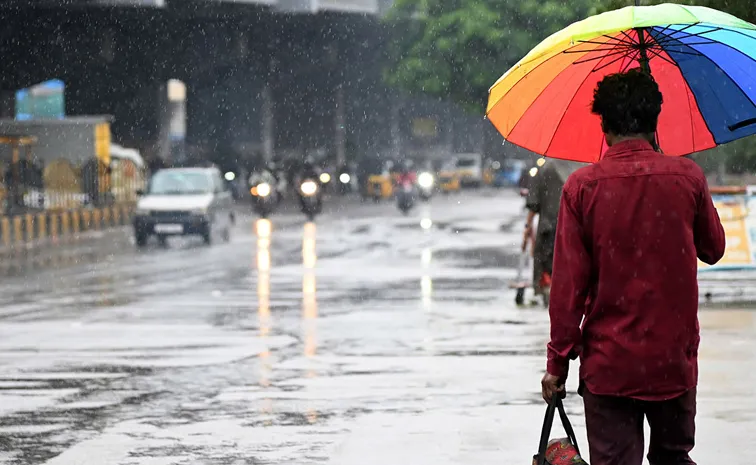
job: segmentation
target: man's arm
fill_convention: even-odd
[[[580,325],[584,314],[591,272],[591,260],[586,244],[586,239],[582,224],[582,216],[575,198],[577,188],[569,178],[563,191],[558,218],[555,242],[552,282],[549,309],[551,328],[551,339],[547,347],[547,373],[565,380],[568,372],[569,360],[579,356],[582,341]]]
[[[724,255],[726,243],[724,230],[717,211],[715,207],[705,178],[701,173],[701,181],[702,185],[694,227],[694,239],[698,258],[705,263],[712,265],[718,262]]]

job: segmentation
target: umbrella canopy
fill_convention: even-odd
[[[659,85],[664,100],[657,130],[657,142],[666,155],[681,156],[704,150],[756,133],[756,26],[714,9],[671,4],[653,6],[628,7],[591,17],[571,25],[547,38],[497,81],[490,89],[487,116],[507,141],[546,156],[585,162],[598,162],[606,148],[599,117],[590,112],[594,89],[599,81],[607,75],[639,67],[650,71]]]

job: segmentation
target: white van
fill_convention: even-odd
[[[465,186],[471,186],[478,187],[482,185],[483,179],[483,158],[481,154],[473,153],[466,153],[464,154],[458,154],[455,156],[456,164],[456,171],[460,179],[460,183]]]

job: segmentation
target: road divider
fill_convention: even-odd
[[[57,244],[68,238],[76,238],[83,233],[118,227],[128,224],[132,216],[134,209],[134,204],[118,204],[112,206],[85,208],[61,211],[46,211],[8,216],[0,216],[0,246],[8,249],[20,247],[27,247],[42,243]]]

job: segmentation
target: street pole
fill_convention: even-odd
[[[269,164],[274,158],[275,143],[274,145],[275,131],[274,94],[272,86],[272,82],[275,76],[277,66],[275,57],[269,56],[267,59],[267,71],[262,91],[262,126],[261,130],[262,134],[262,140],[263,156],[265,164]],[[274,53],[271,49],[270,54]]]
[[[335,126],[336,144],[336,158],[337,166],[340,167],[344,165],[346,160],[346,141],[345,118],[345,100],[343,83],[338,83],[336,90]]]
[[[401,152],[401,142],[400,119],[400,111],[401,105],[399,100],[400,96],[396,95],[391,98],[390,119],[390,126],[392,157],[399,159]]]

